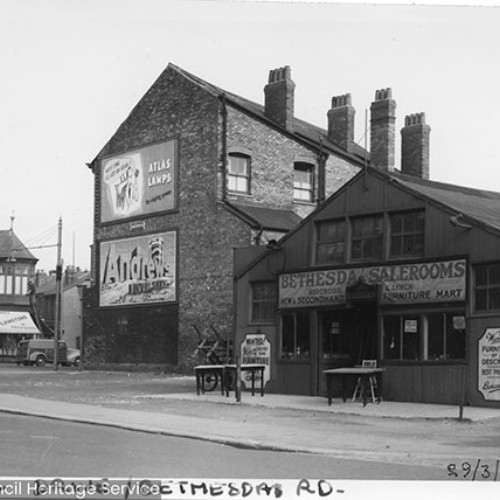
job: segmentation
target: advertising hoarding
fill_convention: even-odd
[[[176,301],[176,231],[170,231],[157,234],[104,242],[100,243],[100,306],[117,306],[147,304]]]
[[[357,268],[338,269],[282,274],[279,280],[279,308],[308,307],[345,304],[348,287],[360,283],[370,286],[378,285],[379,289],[379,304],[408,304],[453,302],[464,301],[466,297],[466,278],[467,264],[465,259],[446,261],[385,265]]]
[[[101,222],[108,222],[163,211],[176,209],[177,140],[172,140],[159,144],[151,145],[140,149],[131,151],[102,160],[101,167]]]

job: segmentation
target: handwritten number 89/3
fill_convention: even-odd
[[[496,481],[498,477],[500,460],[496,460],[493,465],[490,463],[482,462],[479,458],[478,461],[470,462],[465,461],[459,464],[451,463],[447,466],[448,476],[452,478],[456,478],[472,480],[491,480]]]

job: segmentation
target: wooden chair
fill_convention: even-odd
[[[368,379],[368,383],[371,397],[374,403],[378,401],[378,390],[377,379],[375,375],[371,375]],[[353,402],[362,397],[362,377],[358,377],[353,396],[352,400]],[[377,360],[363,360],[361,367],[364,368],[377,368]]]

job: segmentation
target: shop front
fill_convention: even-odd
[[[24,311],[0,310],[0,359],[5,360],[14,360],[17,350],[17,345],[20,340],[40,337],[41,334],[28,312]]]
[[[319,270],[282,274],[279,278],[279,324],[281,352],[279,363],[278,387],[286,393],[291,387],[304,393],[325,395],[326,385],[323,370],[337,367],[361,365],[364,360],[376,360],[384,369],[384,396],[388,399],[429,402],[456,401],[459,396],[453,369],[449,371],[450,366],[465,366],[466,357],[465,342],[466,321],[465,310],[467,263],[465,258],[451,260],[408,262],[374,266]],[[451,374],[429,384],[425,383],[422,368],[432,367],[431,373],[443,371]]]

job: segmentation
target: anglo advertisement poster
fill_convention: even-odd
[[[370,267],[328,270],[285,274],[280,275],[279,284],[279,308],[309,307],[341,304],[346,302],[347,288],[357,283],[379,286],[379,304],[413,304],[437,302],[456,302],[465,300],[467,263],[465,259],[457,260],[374,266]]]
[[[162,211],[171,210],[176,207],[175,191],[176,173],[176,141],[172,140],[164,143],[153,145],[103,160],[101,171],[101,191],[102,195],[101,214],[101,221],[106,222]]]
[[[485,400],[500,401],[500,328],[487,328],[479,341],[478,351],[479,359],[478,389],[484,396]]]
[[[116,306],[146,304],[162,302],[172,302],[176,300],[176,231],[100,243],[100,306]]]

